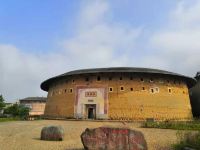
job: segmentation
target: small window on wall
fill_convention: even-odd
[[[154,82],[153,78],[150,78],[150,82]]]
[[[62,91],[60,90],[59,89],[58,94],[62,94]]]
[[[124,78],[120,77],[120,81],[121,80]]]
[[[86,82],[89,81],[89,77],[86,77],[85,80]]]
[[[70,88],[69,91],[69,93],[73,93],[73,88]]]
[[[172,93],[172,89],[170,88],[168,88],[168,92],[171,93]]]
[[[152,89],[154,88],[150,89],[151,93],[154,93],[154,89]]]
[[[144,79],[142,78],[139,79],[141,80],[139,81],[144,82]]]
[[[101,81],[101,77],[99,75],[97,78],[97,81]]]
[[[130,88],[130,91],[133,91],[133,88]]]
[[[143,92],[145,89],[145,87],[142,87]]]
[[[124,91],[124,87],[122,85],[120,88],[120,91]]]
[[[67,89],[64,90],[66,94],[67,90]]]
[[[111,86],[109,89],[109,92],[113,92],[113,88]]]
[[[75,83],[75,80],[73,78],[72,83]]]
[[[159,88],[157,87],[156,86],[155,90],[158,94],[159,91]]]

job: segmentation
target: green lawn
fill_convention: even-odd
[[[146,122],[141,126],[144,128],[153,128],[168,129],[183,130],[199,130],[200,132],[200,121],[193,121],[187,122],[183,122],[179,121],[181,122]]]
[[[18,118],[0,118],[0,122],[15,121],[21,120]]]

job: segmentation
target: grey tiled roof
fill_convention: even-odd
[[[112,67],[108,68],[100,68],[88,69],[84,69],[72,71],[56,76],[45,81],[41,84],[41,89],[48,91],[49,87],[49,85],[53,82],[58,79],[65,78],[69,76],[75,75],[86,74],[90,74],[107,73],[139,73],[152,74],[156,74],[172,76],[180,77],[184,79],[187,83],[189,87],[193,86],[196,82],[197,81],[193,78],[189,77],[179,74],[167,71],[156,69],[145,68],[127,67]]]

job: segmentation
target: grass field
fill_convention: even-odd
[[[21,120],[18,118],[0,118],[0,122],[15,121]]]
[[[146,123],[142,124],[142,127],[147,128],[153,128],[168,129],[183,130],[196,130],[200,131],[200,121],[193,121],[189,122],[144,122]]]

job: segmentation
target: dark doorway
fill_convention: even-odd
[[[96,105],[87,105],[87,115],[88,119],[95,119],[96,117]]]

